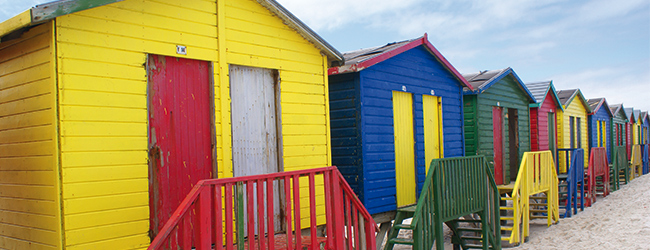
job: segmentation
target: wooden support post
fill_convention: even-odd
[[[376,243],[378,247],[378,249],[383,249],[384,245],[383,244],[384,239],[386,236],[388,232],[391,227],[391,223],[389,220],[388,222],[384,222],[380,224],[380,229],[376,236]]]

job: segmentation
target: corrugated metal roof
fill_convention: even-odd
[[[624,111],[626,115],[630,121],[631,122],[636,121],[636,119],[633,115],[633,108],[624,108]]]
[[[622,103],[620,104],[614,104],[610,105],[610,110],[613,114],[617,114],[623,106]]]
[[[471,88],[471,87],[458,71],[451,64],[428,40],[427,34],[425,32],[424,36],[414,39],[391,43],[381,46],[357,50],[344,53],[345,64],[337,67],[331,67],[328,71],[328,75],[333,75],[361,71],[378,63],[382,62],[402,53],[419,46],[424,46],[436,59],[440,63],[460,82],[462,86]]]
[[[505,77],[509,75],[513,77],[520,88],[529,98],[534,104],[538,101],[536,99],[514,71],[511,67],[499,70],[482,71],[475,73],[471,73],[463,74],[463,76],[467,81],[475,90],[464,89],[464,94],[479,94],[491,87],[491,86]]]
[[[641,120],[640,119],[641,111],[639,110],[633,110],[633,115],[635,119],[635,121]]]
[[[483,88],[487,85],[492,82],[492,80],[499,76],[511,68],[505,68],[505,69],[485,71],[479,71],[481,72],[463,74],[463,76],[473,88],[477,90]]]
[[[557,91],[558,98],[559,98],[562,104],[562,105],[566,106],[573,98],[578,92],[578,89],[570,89],[568,90],[563,90]]]
[[[385,53],[396,49],[404,45],[414,41],[422,38],[413,39],[397,42],[389,43],[385,45],[357,50],[343,53],[344,60],[346,65],[358,64],[381,55]]]
[[[33,26],[55,18],[61,16],[117,2],[124,0],[95,0],[91,1],[85,0],[58,0],[47,3],[38,5],[25,12],[20,14],[1,23],[0,24],[0,42],[3,37],[21,29]],[[317,47],[333,61],[343,61],[343,55],[305,24],[284,7],[274,0],[256,0],[256,1],[283,20],[285,24],[295,30],[302,36]],[[31,13],[31,19],[23,17],[26,12]]]
[[[615,113],[612,112],[605,98],[591,98],[593,99],[588,99],[587,102],[589,104],[591,111],[590,115],[592,115],[596,113],[601,108],[605,108],[606,112],[610,114],[610,116],[614,116]]]
[[[587,110],[587,114],[592,112],[592,110],[590,106],[587,102],[580,90],[581,89],[570,89],[568,90],[564,90],[556,91],[557,95],[565,109],[566,108],[567,108],[570,103],[577,97],[583,104]]]
[[[542,102],[544,99],[549,89],[552,82],[553,81],[542,81],[544,82],[525,83],[526,86],[537,101],[538,102]]]

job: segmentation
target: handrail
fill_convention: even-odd
[[[642,146],[642,150],[643,158],[642,156],[643,166],[643,173],[644,175],[650,173],[650,144],[643,144]]]
[[[643,174],[642,163],[641,145],[637,144],[632,146],[632,149],[630,163],[630,180],[632,180],[636,177],[637,173],[640,177]]]
[[[567,198],[565,204],[565,210],[564,217],[570,217],[574,214],[577,214],[578,210],[577,206],[580,204],[580,211],[584,210],[584,166],[584,150],[581,148],[565,148],[561,149],[558,149],[558,154],[565,153],[566,166],[568,167],[566,183],[567,181]],[[580,197],[580,203],[576,202],[578,197]],[[558,167],[556,171],[560,171]],[[578,190],[578,186],[580,186],[580,190]]]
[[[589,206],[596,201],[596,177],[602,177],[603,186],[604,186],[603,192],[603,196],[607,196],[609,192],[609,183],[610,169],[608,164],[607,155],[607,149],[603,147],[595,147],[591,149],[588,168],[586,172],[588,180],[587,193],[586,195],[587,199],[585,205]]]
[[[375,234],[379,229],[371,216],[363,206],[336,167],[321,168],[242,177],[202,180],[197,183],[172,215],[152,242],[148,249],[176,248],[189,249],[193,246],[198,250],[207,249],[226,249],[244,249],[246,245],[251,249],[275,249],[276,235],[274,218],[277,210],[274,205],[282,192],[284,202],[285,233],[277,237],[285,242],[288,249],[302,249],[305,245],[312,249],[321,249],[321,243],[325,244],[325,249],[376,249]],[[327,232],[326,238],[317,237],[317,207],[324,207]],[[309,236],[303,236],[301,222],[304,218],[309,220]],[[308,206],[301,206],[301,195],[308,195]],[[321,190],[325,197],[316,195],[317,188]],[[316,179],[323,180],[323,185],[316,185]],[[284,187],[279,191],[274,191],[274,187]],[[307,211],[307,216],[301,216],[301,211]]]
[[[480,213],[484,232],[483,245],[486,250],[489,243],[495,249],[500,249],[499,196],[497,188],[484,156],[473,156],[438,159],[434,159],[431,163],[422,191],[418,200],[411,224],[414,228],[413,233],[414,244],[413,249],[431,249],[435,243],[438,249],[444,249],[443,223],[473,213]]]
[[[629,167],[628,169],[629,164],[627,158],[627,150],[626,146],[616,146],[614,148],[612,164],[613,172],[613,177],[611,181],[611,187],[613,191],[619,190],[621,185],[620,180],[620,172],[623,171],[625,184],[627,184],[629,180]]]
[[[530,217],[529,208],[530,204],[529,197],[538,193],[547,192],[547,208],[548,218],[547,223],[549,226],[553,223],[559,221],[559,213],[558,194],[557,190],[558,186],[558,180],[552,153],[549,151],[539,151],[537,152],[525,152],[522,159],[516,181],[513,187],[511,195],[514,209],[513,222],[513,229],[508,241],[512,244],[519,241],[521,234],[526,238],[529,234],[529,225]],[[521,223],[523,228],[519,228]]]

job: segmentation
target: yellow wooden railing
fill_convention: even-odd
[[[508,219],[513,220],[512,232],[510,236],[501,240],[507,240],[511,244],[521,242],[521,236],[526,237],[529,235],[530,207],[530,196],[541,193],[545,193],[547,198],[547,224],[548,226],[559,221],[558,181],[558,179],[552,154],[549,150],[539,152],[528,152],[524,153],[515,184],[514,184],[511,197],[503,199],[512,202],[513,217]]]
[[[630,163],[630,180],[633,180],[637,175],[640,176],[643,174],[643,169],[642,156],[641,145],[633,145],[632,148]]]

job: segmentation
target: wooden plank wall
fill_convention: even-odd
[[[584,168],[588,167],[589,154],[588,135],[588,125],[586,108],[577,96],[565,108],[563,112],[559,111],[555,114],[557,115],[558,137],[558,148],[570,148],[570,117],[580,118],[581,122],[581,145],[584,150]],[[566,167],[564,157],[560,156],[559,158],[560,164],[560,170],[564,172]]]
[[[493,158],[493,142],[492,119],[492,107],[497,105],[497,101],[500,107],[504,107],[504,117],[506,116],[508,108],[518,109],[519,150],[519,156],[511,156],[509,150],[507,150],[509,138],[508,127],[508,118],[504,118],[504,147],[505,145],[503,164],[504,169],[510,170],[510,157],[518,157],[520,162],[524,152],[530,151],[530,129],[529,106],[530,100],[526,97],[526,93],[522,90],[511,76],[506,76],[479,95],[477,103],[478,111],[478,140],[477,155],[485,155],[489,163]],[[503,180],[510,180],[510,171],[507,170]]]
[[[149,244],[148,229],[147,101],[147,80],[145,65],[147,53],[210,61],[214,63],[215,99],[216,161],[219,177],[232,177],[232,166],[228,64],[278,69],[281,87],[282,151],[284,170],[296,170],[330,165],[329,114],[327,99],[327,58],[313,45],[254,0],[227,0],[218,3],[212,0],[127,0],[61,17],[56,20],[58,49],[61,122],[61,159],[63,182],[62,191],[65,221],[65,243],[68,249],[96,249],[101,248],[124,249],[145,247]],[[187,56],[176,54],[176,45],[187,46]],[[217,16],[217,5],[223,5],[223,15]],[[324,208],[319,213],[319,222],[324,222]],[[228,53],[219,54],[218,48],[228,49]],[[223,40],[218,38],[218,31],[224,32]],[[308,217],[303,220],[302,225],[309,225]],[[226,24],[217,26],[219,20]]]
[[[329,77],[329,95],[331,123],[332,159],[332,164],[336,166],[346,179],[348,183],[365,205],[366,201],[364,193],[364,171],[361,159],[361,113],[359,97],[359,73],[349,73],[345,74],[333,75]]]
[[[424,181],[425,170],[423,112],[422,95],[431,95],[433,89],[435,96],[441,97],[443,117],[443,151],[445,157],[464,156],[463,134],[462,91],[461,83],[441,64],[434,57],[426,48],[420,46],[402,53],[362,71],[360,78],[360,88],[362,116],[361,118],[362,126],[363,167],[365,172],[364,196],[366,201],[365,205],[371,214],[395,210],[395,155],[393,131],[393,114],[392,91],[403,91],[402,85],[406,87],[406,92],[413,93],[413,104],[415,135],[416,178],[417,182],[416,192],[419,193]]]
[[[611,118],[607,110],[608,108],[603,105],[596,113],[588,117],[589,121],[589,143],[590,148],[595,147],[600,147],[601,141],[604,138],[600,138],[602,132],[604,135],[605,146],[607,150],[607,154],[608,160],[611,160],[611,151],[610,147],[611,143],[609,136],[612,136],[606,132],[611,130]]]
[[[52,21],[32,28],[24,33],[18,39],[0,42],[0,249],[61,249],[61,226],[59,193],[60,189],[57,148],[56,100],[54,48],[52,40],[53,34]]]
[[[225,17],[225,36],[227,51],[227,63],[232,64],[274,69],[279,71],[280,84],[281,128],[282,133],[280,153],[285,171],[315,168],[331,165],[331,149],[328,93],[327,58],[312,44],[254,0],[226,0],[224,5]],[[221,176],[231,176],[230,156],[232,153],[227,145],[218,148],[218,160],[224,164],[219,166]],[[324,193],[317,187],[317,224],[325,223]],[[221,108],[217,110],[226,113],[217,115],[217,132],[224,123],[230,131],[229,108]],[[306,215],[309,202],[307,195],[302,195],[301,204],[303,208],[301,214]],[[309,226],[309,217],[304,215],[300,225]],[[308,194],[308,186],[301,187],[301,194]],[[316,178],[317,185],[322,185],[322,179]],[[229,135],[225,135],[222,140],[229,140]],[[222,84],[223,88],[228,88],[228,84]],[[220,98],[230,98],[226,94]],[[226,123],[223,122],[223,117],[227,117]]]

